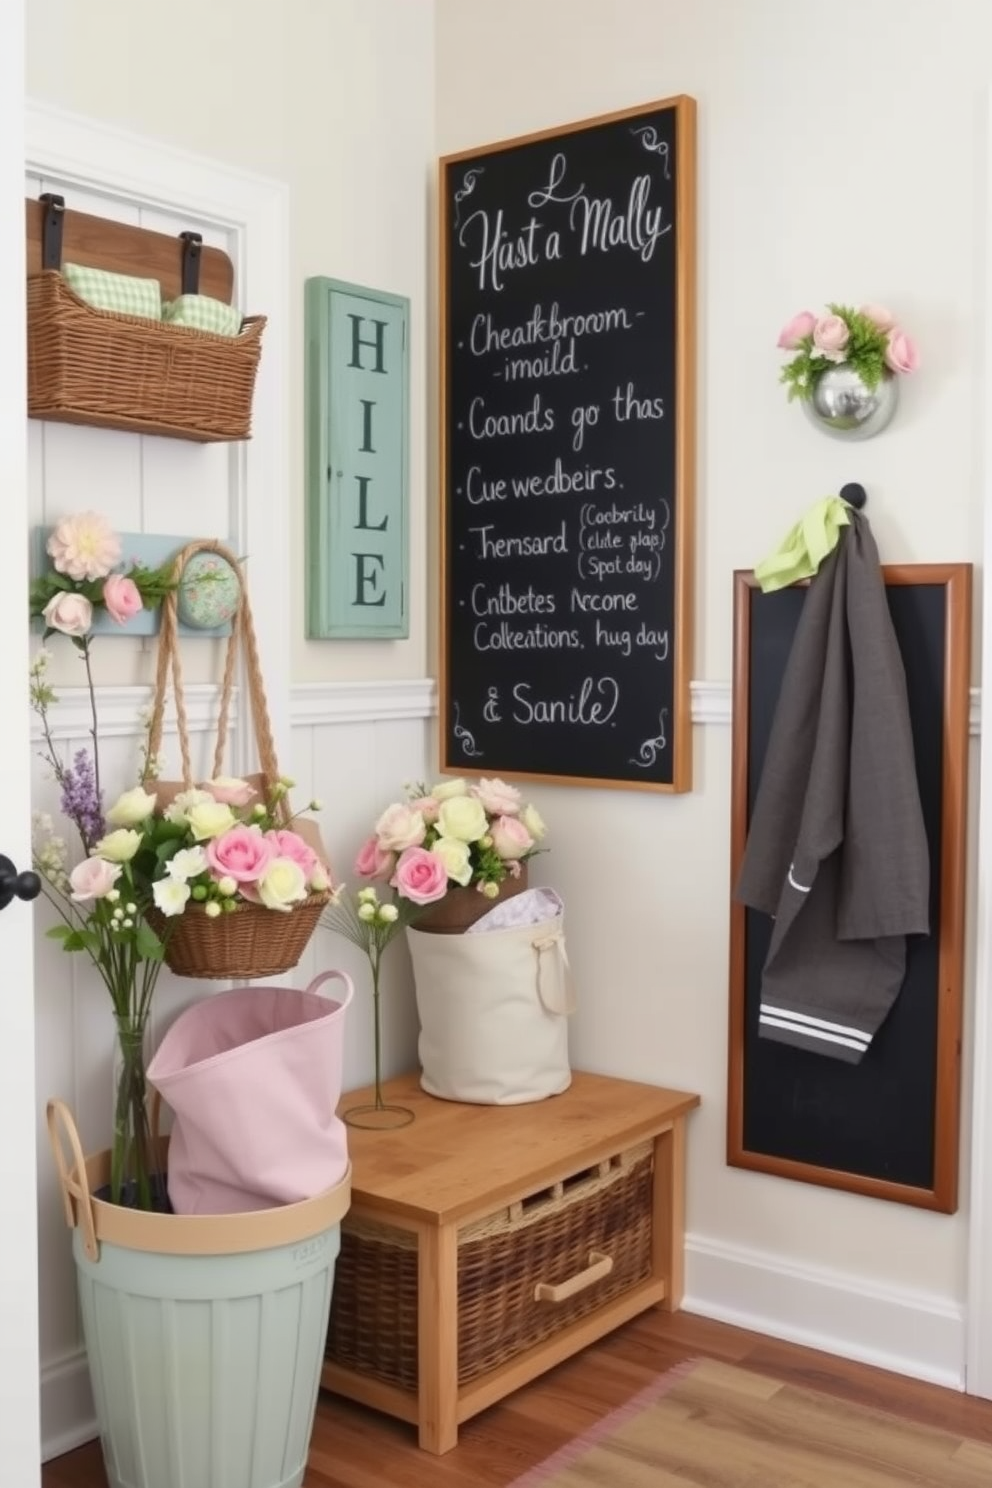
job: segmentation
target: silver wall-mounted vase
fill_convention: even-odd
[[[834,437],[850,440],[867,439],[881,432],[889,424],[898,403],[898,378],[886,369],[879,384],[875,389],[868,388],[858,373],[850,364],[843,362],[824,371],[817,380],[811,398],[802,402],[809,420],[824,432]]]

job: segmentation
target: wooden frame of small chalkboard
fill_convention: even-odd
[[[966,564],[887,566],[882,570],[906,673],[920,793],[931,853],[931,935],[910,938],[904,984],[894,1008],[857,1066],[758,1037],[758,1001],[770,926],[769,918],[731,901],[727,1156],[730,1165],[949,1213],[957,1208],[971,614],[971,566]],[[749,572],[735,573],[731,847],[731,884],[736,883],[771,724],[806,585],[763,595]]]
[[[690,790],[695,424],[695,102],[680,96],[442,157],[440,161],[440,749],[442,770],[567,784],[673,792]]]

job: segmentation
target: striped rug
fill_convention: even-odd
[[[992,1483],[992,1446],[707,1359],[683,1364],[663,1375],[633,1399],[514,1482],[511,1488],[750,1488],[953,1488],[989,1488]]]

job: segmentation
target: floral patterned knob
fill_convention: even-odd
[[[215,629],[228,623],[234,615],[240,599],[240,582],[238,574],[228,561],[215,553],[205,551],[193,555],[184,566],[177,593],[177,608],[180,621],[189,628],[203,630]]]

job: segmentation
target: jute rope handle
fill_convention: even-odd
[[[61,1186],[65,1218],[68,1228],[81,1228],[86,1256],[94,1263],[99,1259],[99,1247],[96,1236],[95,1220],[85,1161],[79,1136],[72,1114],[64,1102],[56,1098],[47,1102],[47,1122],[49,1135]],[[67,1164],[60,1126],[71,1151],[73,1165],[71,1169]]]
[[[259,768],[272,785],[280,778],[249,597],[242,565],[228,547],[215,539],[199,539],[187,545],[176,556],[172,577],[178,588],[186,563],[198,552],[213,552],[226,561],[239,577],[239,601],[231,623],[221,689],[212,777],[221,773],[227,740],[230,708],[239,643],[244,647],[251,718],[259,759]],[[187,789],[193,786],[188,717],[185,702],[178,630],[178,591],[174,588],[162,601],[157,664],[148,741],[148,756],[153,759],[161,749],[165,708],[170,676],[176,709],[183,782]],[[287,799],[284,795],[276,806],[277,814],[284,823],[291,817]]]

